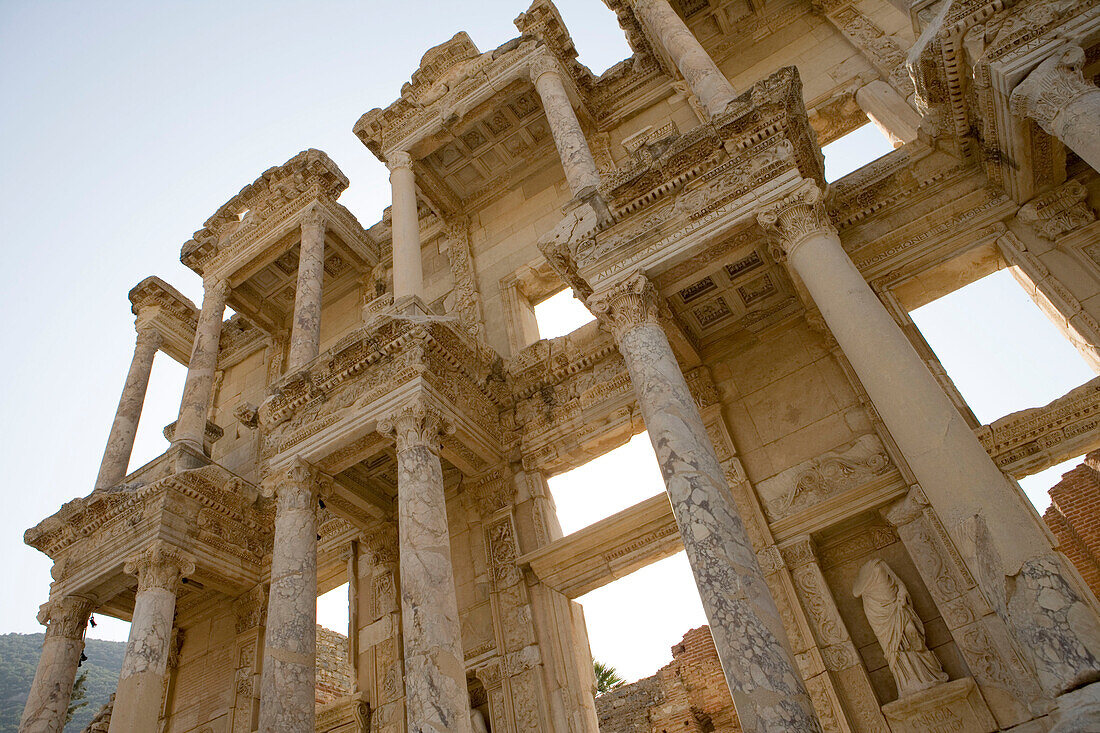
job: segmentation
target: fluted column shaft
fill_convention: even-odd
[[[317,559],[317,479],[313,468],[298,460],[288,471],[276,488],[276,516],[262,676],[259,730],[265,733],[295,733],[314,730],[315,719]]]
[[[960,548],[970,557],[971,568],[990,604],[1007,620],[1033,661],[1047,694],[1055,695],[1100,672],[1100,626],[1095,614],[1076,591],[1072,573],[1063,567],[1064,559],[1055,554],[1034,512],[1018,489],[1010,485],[901,330],[846,254],[824,208],[822,191],[807,181],[796,192],[762,211],[758,218],[765,229],[771,230],[816,304],[930,502]]]
[[[1012,110],[1018,115],[1031,117],[1048,133],[1059,140],[1086,162],[1096,171],[1100,171],[1100,89],[1083,75],[1085,55],[1080,46],[1066,45],[1047,58],[1018,85],[1011,95]]]
[[[546,53],[535,58],[531,65],[529,73],[541,100],[560,159],[573,196],[595,189],[600,182],[597,166],[566,90],[558,63]]]
[[[410,296],[424,297],[423,269],[415,181],[411,155],[403,150],[390,154],[387,162],[392,190],[392,207],[391,211],[393,264],[394,302]]]
[[[381,432],[392,435],[396,442],[398,489],[398,517],[402,626],[404,652],[407,723],[409,733],[470,733],[470,712],[452,562],[441,463],[437,453],[446,422],[431,408],[417,402],[401,409],[379,426]]]
[[[39,660],[18,729],[20,733],[62,733],[76,673],[84,647],[84,634],[89,617],[94,608],[93,601],[80,597],[65,597],[43,604],[39,614],[39,621],[47,626]]]
[[[688,27],[667,0],[636,0],[635,9],[638,15],[656,36],[662,48],[667,52],[701,104],[711,117],[721,113],[736,96],[734,88]]]
[[[109,733],[130,733],[134,731],[155,731],[163,703],[165,674],[167,669],[179,581],[185,576],[193,573],[195,569],[193,562],[177,550],[158,543],[126,563],[125,572],[138,577],[138,583],[133,614],[110,723]]]
[[[732,502],[731,494],[707,431],[666,336],[657,321],[658,297],[654,286],[638,273],[611,287],[589,297],[588,306],[611,327],[625,361],[661,472],[742,728],[747,732],[820,731],[809,696],[799,675],[775,601],[771,595],[742,522]]]
[[[311,362],[319,354],[322,285],[324,272],[325,220],[317,210],[311,210],[301,222],[301,241],[294,306],[293,321],[288,360],[288,370],[294,372]]]
[[[154,328],[138,328],[133,358],[122,392],[108,439],[95,485],[96,489],[110,488],[119,484],[125,478],[131,456],[148,386],[153,361],[162,341],[161,335]]]
[[[178,418],[173,438],[172,445],[185,444],[201,455],[203,451],[204,436],[216,369],[223,315],[229,288],[228,282],[224,280],[211,280],[204,283],[204,296],[201,311],[199,315]]]

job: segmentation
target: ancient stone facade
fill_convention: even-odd
[[[131,290],[136,346],[99,472],[83,495],[27,531],[25,541],[53,559],[53,583],[41,615],[47,639],[20,730],[58,731],[90,611],[133,620],[110,731],[471,731],[591,731],[598,729],[590,654],[579,595],[685,548],[740,724],[745,731],[1049,730],[1094,729],[1100,660],[1098,605],[1014,480],[1100,446],[1100,380],[1046,404],[980,425],[907,315],[913,308],[1005,267],[1089,362],[1100,368],[1100,178],[1097,173],[1100,8],[1095,1],[873,0],[609,0],[633,54],[598,77],[580,63],[568,30],[550,0],[534,0],[512,41],[484,52],[464,32],[427,51],[393,103],[364,113],[352,131],[389,170],[393,204],[381,221],[364,227],[338,199],[350,182],[327,154],[311,148],[266,171],[217,210],[182,248],[180,260],[204,281],[200,305],[153,276]],[[545,480],[618,446],[647,428],[668,492],[564,537]],[[131,472],[128,463],[152,362],[161,352],[189,367],[166,453]],[[351,692],[318,707],[315,598],[349,583]],[[885,129],[897,149],[836,181],[825,183],[820,147],[869,120]],[[599,321],[552,340],[540,339],[532,306],[568,287]],[[894,628],[919,643],[932,675],[901,684]],[[868,562],[882,571],[870,607],[852,592]]]

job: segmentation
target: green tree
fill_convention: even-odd
[[[596,687],[596,694],[599,695],[624,685],[625,681],[617,672],[614,668],[594,659],[593,663],[597,686]]]
[[[74,715],[81,709],[88,705],[88,701],[86,698],[86,691],[87,671],[83,671],[75,680],[68,708],[66,714],[65,723],[68,724],[72,720]]]

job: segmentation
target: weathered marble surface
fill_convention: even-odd
[[[196,329],[194,342],[172,444],[186,444],[196,453],[201,454],[203,450],[203,439],[212,392],[217,361],[222,322],[229,285],[226,280],[214,280],[204,283],[204,298]]]
[[[916,139],[921,120],[920,116],[905,100],[898,91],[881,79],[877,79],[860,88],[855,95],[856,102],[869,118],[891,141],[897,147]]]
[[[423,267],[416,196],[416,187],[411,155],[403,150],[388,155],[387,165],[390,171],[390,179],[392,190],[392,235],[394,303],[409,296],[424,297]]]
[[[325,243],[325,220],[317,210],[310,210],[301,223],[301,243],[294,306],[293,320],[288,359],[288,371],[296,371],[312,361],[319,353],[321,305]]]
[[[125,564],[125,570],[139,579],[130,631],[116,692],[109,733],[125,733],[155,730],[163,701],[163,685],[167,666],[175,612],[177,589],[181,578],[194,572],[194,563],[175,549],[158,543]]]
[[[138,330],[132,362],[125,382],[105,449],[95,487],[101,489],[118,485],[125,477],[132,452],[137,429],[143,408],[154,358],[162,342],[162,336],[154,329],[143,328]]]
[[[635,11],[658,37],[660,42],[688,83],[699,102],[711,116],[721,113],[736,96],[733,87],[695,36],[667,0],[636,0]]]
[[[743,524],[732,503],[730,491],[699,412],[665,334],[656,321],[656,291],[638,274],[607,294],[597,294],[588,301],[593,310],[610,320],[628,369],[661,470],[676,519],[742,727],[746,732],[821,731],[794,660],[778,609],[770,593]]]
[[[540,98],[572,193],[575,197],[585,190],[599,185],[600,179],[596,164],[565,88],[557,62],[546,56],[540,56],[532,63],[530,74]]]
[[[43,605],[38,619],[47,626],[41,653],[36,671],[19,725],[19,733],[60,733],[63,728],[77,670],[84,647],[84,632],[95,603],[82,597],[68,597],[55,600]]]
[[[317,503],[313,470],[307,465],[300,461],[289,469],[276,489],[277,503],[267,621],[264,643],[264,660],[261,681],[260,730],[266,733],[287,733],[313,730],[315,719],[317,556]]]
[[[399,548],[407,723],[409,733],[470,733],[470,713],[446,510],[441,463],[437,453],[444,422],[432,410],[416,405],[400,411],[390,420],[380,425],[380,431],[395,435],[397,455]]]
[[[1036,68],[1013,91],[1011,98],[1014,112],[1034,119],[1046,132],[1059,140],[1096,170],[1100,171],[1100,89],[1082,74],[1086,56],[1080,46],[1068,44],[1056,51]]]

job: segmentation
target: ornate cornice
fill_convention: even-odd
[[[90,615],[97,605],[93,599],[77,595],[71,595],[49,601],[41,605],[37,618],[40,623],[47,626],[46,637],[58,637],[74,640],[82,639]]]
[[[196,568],[193,559],[181,550],[161,541],[157,541],[148,548],[125,562],[123,567],[124,573],[138,577],[138,592],[151,589],[160,589],[175,593],[181,579],[194,573]]]
[[[420,399],[416,399],[399,408],[378,423],[378,432],[393,438],[398,452],[421,447],[426,448],[438,454],[441,448],[442,437],[455,432],[455,427],[439,410]]]
[[[644,325],[659,325],[659,297],[655,286],[641,272],[635,272],[612,285],[593,294],[587,298],[586,303],[589,308],[596,316],[614,335],[617,340],[634,328]]]
[[[804,181],[792,194],[761,209],[757,214],[757,220],[762,229],[771,234],[780,249],[779,256],[789,256],[808,236],[825,233],[836,236],[837,232],[830,219],[826,209],[824,193],[818,185],[812,181]]]
[[[1010,98],[1011,111],[1016,115],[1030,117],[1052,135],[1051,127],[1058,115],[1070,104],[1080,96],[1097,90],[1096,86],[1084,79],[1083,72],[1085,54],[1080,46],[1068,44],[1058,49],[1049,57],[1038,65],[1013,91]]]

